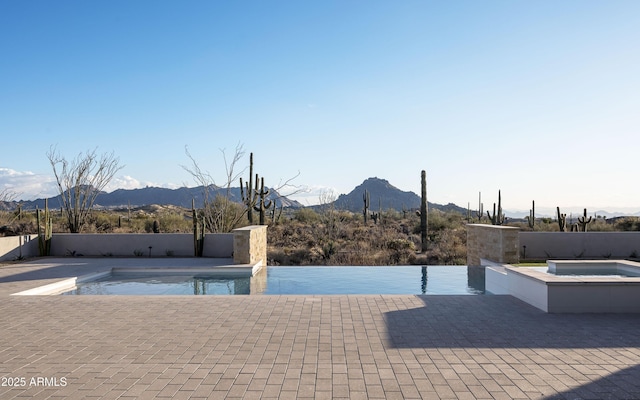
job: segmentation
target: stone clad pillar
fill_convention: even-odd
[[[233,254],[234,264],[254,264],[261,262],[263,267],[267,265],[267,225],[253,225],[233,230]]]
[[[495,225],[477,224],[467,224],[467,266],[481,266],[481,259],[486,259],[494,262],[511,264],[519,262],[519,228]]]

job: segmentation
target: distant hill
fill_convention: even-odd
[[[184,187],[176,189],[153,187],[148,187],[137,189],[119,189],[109,193],[103,191],[97,196],[95,208],[112,209],[130,207],[134,208],[152,205],[171,205],[190,209],[193,200],[197,207],[202,207],[204,198],[204,186],[190,188]],[[420,206],[420,196],[412,192],[403,191],[390,184],[387,180],[374,177],[367,179],[347,194],[340,195],[333,204],[338,209],[343,209],[355,212],[361,212],[363,207],[363,195],[366,189],[370,194],[370,207],[371,211],[394,209],[398,211],[407,210],[417,210]],[[25,211],[37,208],[44,209],[45,198],[31,201],[24,201],[0,202],[0,210],[14,210],[20,203]],[[279,195],[273,188],[268,198],[275,200],[278,207],[282,206],[295,208],[302,207],[301,203]],[[466,209],[453,204],[441,205],[428,202],[429,208],[448,212],[453,211],[466,215]],[[241,202],[240,187],[230,188],[229,196],[233,201]],[[49,208],[58,208],[61,203],[60,195],[48,199]],[[217,193],[222,195],[226,194],[226,188],[211,187],[212,197]]]
[[[419,209],[421,200],[420,196],[410,191],[403,191],[390,184],[387,180],[375,177],[367,179],[361,184],[354,188],[350,193],[340,195],[333,204],[338,209],[343,209],[355,212],[361,212],[363,208],[363,194],[368,191],[370,195],[370,208],[372,211],[392,209],[400,211],[405,210]],[[467,210],[454,204],[441,205],[428,202],[429,209],[436,209],[447,212],[450,211],[458,212],[466,215]]]
[[[155,187],[149,187],[137,189],[119,189],[110,193],[102,192],[97,196],[95,207],[109,209],[124,207],[140,207],[154,204],[163,205],[172,205],[185,208],[191,208],[193,199],[197,207],[202,207],[204,200],[204,186],[190,188],[184,187],[176,189],[171,189]],[[16,201],[0,203],[0,209],[13,210],[20,203],[25,210],[38,208],[44,209],[46,199],[36,199],[38,200],[16,202]],[[301,207],[302,205],[298,202],[279,195],[274,189],[267,198],[274,200],[277,206],[292,207]],[[233,201],[241,202],[240,187],[230,188],[229,196]],[[60,195],[48,199],[49,208],[58,208],[61,203]],[[211,197],[217,194],[226,195],[226,188],[211,187]]]

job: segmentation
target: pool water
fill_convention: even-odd
[[[484,268],[480,267],[454,266],[406,266],[308,267],[267,267],[266,272],[266,283],[256,284],[255,280],[265,280],[264,276],[238,278],[174,275],[157,275],[153,276],[130,273],[115,274],[99,280],[79,284],[76,289],[63,293],[67,295],[237,295],[258,294],[273,295],[294,294],[317,295],[344,294],[386,294],[473,295],[483,294],[485,289]]]
[[[183,275],[162,275],[151,276],[147,274],[123,273],[113,275],[93,281],[78,284],[75,289],[60,294],[63,295],[219,295],[250,294],[250,278],[236,278],[206,277]]]

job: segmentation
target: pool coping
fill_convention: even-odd
[[[22,296],[45,295],[53,295],[74,289],[78,283],[81,283],[100,279],[111,274],[112,270],[97,272],[75,277],[69,278],[49,284],[11,294],[13,296]]]

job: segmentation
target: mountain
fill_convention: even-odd
[[[412,192],[403,191],[390,184],[387,180],[374,177],[366,180],[355,188],[350,193],[340,195],[333,204],[338,209],[345,209],[354,212],[361,212],[363,208],[363,197],[365,190],[369,192],[370,198],[370,210],[375,211],[379,210],[394,209],[400,211],[404,210],[419,209],[421,200],[420,196]],[[428,202],[429,209],[436,209],[447,212],[452,211],[458,212],[466,215],[467,210],[453,204],[441,205]]]
[[[196,207],[202,207],[205,191],[203,186],[190,188],[184,187],[176,189],[153,187],[148,187],[137,189],[119,189],[109,193],[101,192],[96,199],[95,208],[109,209],[131,207],[138,207],[152,205],[172,205],[189,209],[194,200]],[[354,212],[361,212],[363,208],[363,195],[366,189],[370,195],[370,211],[393,209],[400,211],[405,210],[416,210],[420,208],[420,196],[412,192],[403,191],[390,184],[387,180],[374,177],[367,179],[347,194],[340,195],[333,204],[338,209],[344,209]],[[45,204],[45,198],[31,201],[11,202],[0,202],[0,210],[14,210],[20,203],[24,210],[39,208],[44,210]],[[277,206],[297,208],[303,206],[299,202],[280,195],[272,188],[268,198],[276,201]],[[441,205],[428,202],[429,209],[435,209],[447,212],[454,211],[466,215],[467,210],[454,204]],[[229,188],[229,196],[233,201],[241,202],[240,187]],[[59,195],[48,199],[49,208],[58,208],[62,202]],[[226,195],[226,188],[211,186],[210,191],[211,199],[217,194]]]
[[[172,205],[187,208],[192,207],[192,199],[197,207],[202,207],[205,191],[203,186],[190,188],[184,187],[176,189],[171,189],[155,187],[149,187],[137,189],[119,189],[110,193],[102,192],[97,196],[95,208],[101,208],[110,209],[130,206],[135,207],[157,204],[162,205]],[[13,210],[20,203],[25,210],[38,208],[45,209],[45,198],[31,201],[11,202],[0,202],[0,209]],[[275,201],[277,206],[292,207],[303,207],[300,203],[282,196],[276,191],[272,189],[267,198]],[[217,195],[226,195],[226,188],[211,186],[209,190],[211,199]],[[241,202],[240,187],[229,189],[229,196],[233,201]],[[47,199],[50,208],[57,208],[62,204],[60,195]]]

